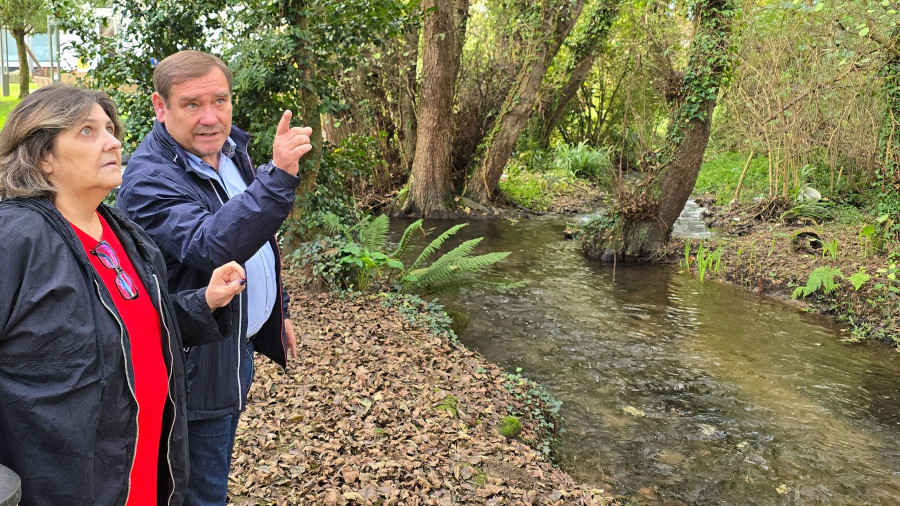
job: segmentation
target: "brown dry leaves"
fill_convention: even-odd
[[[505,372],[476,355],[409,323],[393,309],[382,308],[378,299],[343,300],[334,296],[294,294],[292,311],[300,355],[285,372],[258,357],[255,382],[238,430],[230,487],[232,504],[417,505],[484,504],[524,505],[537,504],[609,504],[610,498],[601,491],[577,486],[569,476],[547,462],[538,452],[517,441],[507,441],[494,427],[507,412],[506,407],[519,402],[503,387]],[[534,436],[532,420],[523,419],[523,440]],[[456,398],[457,414],[443,408],[449,395]]]

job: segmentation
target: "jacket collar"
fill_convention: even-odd
[[[48,223],[63,239],[72,252],[85,266],[89,267],[91,263],[84,252],[83,245],[66,218],[62,215],[49,198],[45,197],[35,197],[37,198],[11,199],[0,202],[0,205],[14,206],[29,209],[43,216]],[[150,248],[145,235],[139,232],[136,225],[129,221],[120,210],[101,204],[97,209],[125,246],[126,241],[122,241],[123,235],[130,237],[134,243],[138,254],[145,259]]]
[[[6,205],[28,209],[35,212],[43,217],[47,222],[63,239],[74,255],[84,264],[88,266],[90,265],[81,243],[68,221],[53,204],[49,198],[45,197],[34,197],[36,198],[10,199],[2,202],[2,205]]]
[[[191,172],[202,178],[207,179],[208,177],[196,170],[188,163],[187,154],[183,147],[176,142],[167,131],[164,124],[154,119],[154,124],[150,134],[157,145],[157,152],[167,159],[175,163],[187,172]],[[247,158],[248,148],[250,137],[249,133],[233,125],[230,134],[231,139],[235,142],[235,162],[240,166],[238,160],[242,158]]]

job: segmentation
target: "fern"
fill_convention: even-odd
[[[481,242],[482,238],[476,238],[464,242],[449,252],[445,254],[433,263],[427,267],[418,269],[410,269],[410,274],[415,276],[418,283],[425,285],[436,282],[453,275],[452,271],[456,269],[458,261],[470,253],[479,242]]]
[[[405,268],[400,259],[409,247],[416,233],[428,234],[423,227],[423,220],[418,220],[407,227],[396,249],[392,253],[384,250],[390,222],[386,214],[373,218],[366,216],[358,222],[348,226],[340,217],[332,213],[322,215],[322,228],[337,237],[338,253],[333,260],[335,273],[342,278],[341,284],[363,290],[373,285],[382,287],[389,286],[409,292],[444,293],[457,290],[463,286],[482,285],[502,289],[513,288],[522,284],[493,282],[478,278],[482,271],[508,256],[510,252],[500,252],[471,256],[474,249],[484,238],[478,238],[467,240],[440,256],[428,266],[422,265],[443,246],[445,242],[466,224],[457,224],[441,234],[424,248],[409,268]]]
[[[340,217],[330,212],[328,212],[322,216],[322,225],[326,232],[333,234],[340,233],[346,236],[349,236],[349,230],[341,221]]]
[[[404,232],[402,237],[396,249],[391,254],[392,257],[398,258],[402,257],[405,253],[413,234],[414,233],[420,231],[425,235],[425,231],[422,225],[423,220],[419,219],[408,226]]]
[[[371,221],[363,224],[360,233],[360,243],[364,248],[372,251],[381,250],[384,246],[389,227],[389,220],[387,215],[383,214]]]
[[[462,223],[463,224],[458,224],[452,227],[433,240],[421,253],[415,261],[410,266],[410,271],[414,270],[432,254],[441,247],[446,240],[446,239],[468,224]]]
[[[848,279],[853,285],[856,291],[860,289],[862,285],[869,281],[871,279],[871,275],[866,272],[865,268],[860,268],[860,270],[852,275]]]
[[[463,256],[450,261],[444,261],[444,257],[427,267],[412,272],[408,275],[406,289],[426,292],[431,294],[452,292],[464,286],[476,284],[490,285],[496,288],[511,288],[511,284],[497,283],[478,279],[479,274],[492,265],[506,258],[511,253],[507,252],[495,252],[471,257]]]
[[[839,269],[826,266],[822,266],[811,272],[806,285],[796,288],[792,294],[792,298],[804,298],[822,289],[824,294],[829,294],[836,290],[838,285],[834,279],[844,279],[844,275]]]

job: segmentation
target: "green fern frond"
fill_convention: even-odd
[[[433,240],[421,253],[411,265],[410,270],[416,269],[423,262],[432,254],[442,246],[445,241],[463,227],[467,225],[465,222],[461,224],[458,224],[452,227]]]
[[[871,275],[866,272],[865,268],[860,268],[860,270],[852,275],[848,278],[851,283],[857,291],[867,282],[871,279]]]
[[[456,263],[471,253],[474,248],[484,238],[476,238],[465,241],[450,251],[444,254],[430,265],[422,269],[419,279],[425,279],[431,276],[443,276],[446,270],[453,270]]]
[[[422,231],[423,237],[426,233],[422,225],[423,220],[419,219],[408,226],[404,232],[399,244],[395,250],[391,254],[392,257],[397,258],[401,258],[405,253],[413,234],[418,231]]]
[[[340,217],[330,212],[323,214],[322,217],[322,225],[325,231],[331,234],[341,233],[348,236],[346,226],[342,223]]]
[[[812,271],[805,286],[798,287],[791,295],[795,299],[799,297],[804,298],[822,289],[824,294],[829,294],[836,290],[838,285],[835,279],[844,279],[844,276],[840,269],[832,268],[829,266],[822,266]]]
[[[461,257],[445,262],[445,256],[426,268],[418,269],[408,274],[416,279],[411,284],[412,288],[433,293],[441,287],[456,285],[460,286],[467,285],[472,285],[482,271],[507,257],[510,252],[495,252],[468,258],[468,252]],[[459,251],[470,251],[470,246]]]
[[[375,218],[375,219],[364,225],[360,233],[360,242],[366,248],[371,251],[380,251],[384,246],[389,228],[389,220],[387,215],[383,214]]]

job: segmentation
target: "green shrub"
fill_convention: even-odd
[[[525,151],[511,161],[499,183],[499,187],[509,200],[526,208],[538,211],[546,211],[555,197],[584,191],[584,184],[578,180],[587,180],[605,187],[612,179],[614,173],[608,150],[600,150],[593,148],[583,142],[576,145],[561,144],[548,151]]]
[[[527,171],[520,165],[516,164],[507,168],[506,175],[499,183],[499,187],[508,199],[526,208],[538,211],[545,211],[551,203],[551,194],[549,182],[544,179],[541,173]]]

